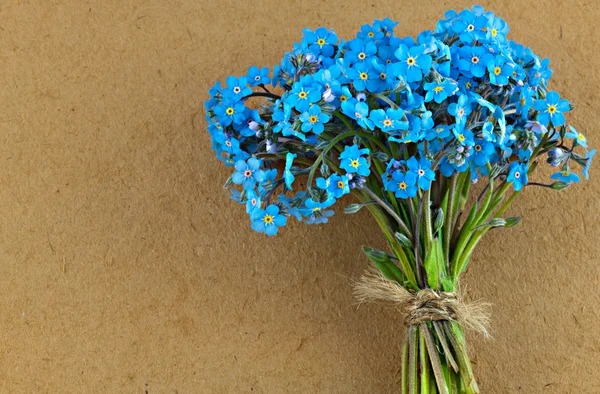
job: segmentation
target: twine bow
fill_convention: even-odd
[[[457,321],[464,327],[481,333],[485,336],[489,336],[487,329],[489,322],[489,304],[480,300],[466,303],[464,298],[464,294],[460,289],[456,292],[443,292],[430,289],[422,289],[415,293],[410,292],[397,283],[384,277],[377,269],[367,271],[354,286],[354,294],[360,302],[388,301],[397,305],[404,312],[407,325],[414,325],[429,321]]]

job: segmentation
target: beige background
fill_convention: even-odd
[[[363,24],[387,16],[401,21],[398,34],[413,34],[433,26],[447,8],[465,8],[469,1],[347,1],[108,0],[104,1],[5,0],[0,8],[0,393],[144,393],[397,393],[404,327],[395,310],[380,306],[355,307],[349,283],[369,265],[359,251],[359,245],[382,246],[382,238],[367,215],[334,217],[329,225],[318,227],[294,224],[271,240],[253,232],[242,208],[228,199],[221,186],[229,173],[213,156],[201,105],[213,81],[244,72],[250,65],[273,66],[301,35],[301,28],[327,25],[348,39]],[[560,194],[532,187],[510,213],[526,218],[519,228],[494,232],[481,244],[466,279],[471,294],[494,303],[493,341],[471,336],[470,347],[483,393],[600,393],[598,192],[600,171],[593,171],[594,180]],[[484,4],[510,22],[511,37],[551,59],[555,72],[551,86],[578,105],[570,119],[600,147],[598,112],[600,7],[595,0],[575,1],[497,1]]]

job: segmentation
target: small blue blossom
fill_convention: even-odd
[[[402,75],[406,75],[407,82],[415,82],[422,79],[423,75],[429,73],[432,63],[432,57],[424,53],[426,48],[424,45],[418,46],[414,46],[409,49],[405,44],[401,44],[395,54],[400,61],[400,70]]]
[[[235,102],[228,100],[223,100],[222,104],[215,106],[214,110],[214,114],[216,115],[221,126],[225,127],[230,125],[233,123],[240,124],[245,120],[244,112],[246,107],[243,102]]]
[[[289,190],[293,190],[292,185],[293,183],[295,178],[291,171],[291,166],[292,168],[293,161],[297,156],[298,155],[294,154],[288,152],[286,155],[284,174],[284,178],[286,186]]]
[[[424,158],[417,160],[417,158],[413,156],[407,161],[408,173],[412,173],[416,177],[418,186],[423,190],[428,190],[435,179],[435,172],[431,168],[432,162]]]
[[[586,156],[586,160],[585,164],[582,169],[582,175],[587,179],[589,179],[589,169],[591,166],[593,158],[594,157],[596,153],[596,149],[592,149],[594,150],[589,151]]]
[[[251,214],[254,210],[259,209],[260,209],[261,205],[261,198],[259,194],[253,189],[248,189],[250,190],[246,190],[246,213]]]
[[[230,99],[231,101],[236,102],[249,95],[253,92],[248,85],[247,79],[245,76],[238,78],[234,76],[229,76],[226,80],[227,88],[223,90],[222,94],[224,98]]]
[[[311,131],[316,134],[321,134],[324,130],[324,124],[330,120],[330,116],[326,114],[321,112],[321,107],[317,105],[312,105],[307,112],[303,113],[299,118],[302,123],[303,123],[301,129],[304,133]]]
[[[352,65],[356,63],[361,63],[370,64],[373,59],[374,59],[377,52],[377,47],[374,42],[370,41],[366,42],[358,38],[348,42],[349,50],[345,52],[344,58],[348,63],[348,65]]]
[[[268,236],[273,236],[278,232],[278,228],[286,225],[287,221],[286,217],[280,214],[280,209],[277,205],[271,204],[265,210],[259,209],[253,211],[251,215],[252,227],[255,231],[263,233],[263,232]]]
[[[507,58],[501,55],[499,55],[494,58],[489,60],[487,64],[487,68],[489,73],[490,83],[497,85],[506,85],[508,82],[508,78],[512,76],[513,70],[513,65],[509,63]]]
[[[369,108],[368,104],[364,102],[360,102],[355,99],[350,99],[352,100],[343,101],[341,107],[344,114],[357,121],[358,124],[363,128],[372,130],[374,129],[374,125],[373,121],[369,119]]]
[[[307,111],[310,105],[317,102],[321,99],[321,93],[315,86],[307,87],[299,82],[294,83],[287,99],[287,103],[300,112],[304,112]]]
[[[570,107],[569,102],[565,99],[561,99],[559,94],[554,91],[549,91],[546,95],[545,100],[537,100],[534,104],[534,109],[538,111],[537,119],[542,125],[548,126],[551,121],[554,126],[562,126],[565,122],[565,117],[562,113],[570,111]]]
[[[386,190],[395,193],[395,197],[405,199],[416,196],[417,192],[416,180],[416,175],[411,172],[405,174],[401,171],[393,171],[392,175],[391,180],[387,181]]]
[[[448,107],[448,112],[455,117],[457,123],[464,125],[466,122],[468,115],[470,115],[472,108],[471,103],[468,96],[460,94],[459,98],[457,103],[451,103]]]
[[[254,189],[257,183],[263,181],[265,174],[263,170],[260,170],[261,162],[257,159],[252,157],[246,161],[240,160],[235,163],[235,167],[236,171],[232,176],[232,182],[235,184],[241,184],[245,190]]]
[[[461,145],[466,146],[473,146],[474,144],[474,135],[472,131],[465,128],[458,124],[451,130],[456,138]]]
[[[454,94],[455,91],[458,90],[458,86],[454,83],[452,83],[449,79],[445,79],[439,82],[424,83],[424,88],[427,93],[425,98],[425,102],[429,102],[433,100],[438,104],[445,100],[448,97]]]
[[[305,217],[307,217],[306,224],[318,224],[327,223],[329,217],[333,216],[334,211],[325,209],[336,203],[334,197],[322,202],[317,202],[310,198],[305,201],[306,208],[301,210]]]
[[[465,75],[480,78],[484,76],[485,74],[487,64],[492,60],[493,56],[482,47],[478,46],[465,46],[460,49],[460,59],[458,63],[459,68]]]
[[[473,148],[474,152],[472,158],[473,162],[478,166],[484,166],[489,160],[491,156],[495,153],[495,149],[494,144],[482,139],[476,139]]]
[[[387,110],[379,109],[371,111],[370,118],[378,128],[385,132],[389,132],[399,130],[408,130],[409,126],[409,122],[406,118],[403,110],[399,108],[398,109],[388,108]]]
[[[339,198],[346,194],[350,192],[348,177],[344,175],[332,174],[328,179],[320,178],[317,179],[316,182],[317,187],[323,190],[326,190],[329,194],[335,198]]]
[[[359,63],[350,68],[346,70],[348,78],[352,81],[354,88],[358,91],[363,91],[367,89],[367,84],[377,78],[375,70],[369,65],[365,63]]]
[[[269,74],[270,70],[266,66],[260,69],[256,66],[251,66],[248,71],[248,77],[250,81],[251,86],[257,86],[263,84],[269,84],[271,81]]]
[[[550,176],[551,179],[566,183],[576,183],[580,181],[580,179],[578,175],[572,172],[568,168],[564,168],[564,169]]]
[[[573,139],[576,143],[586,149],[587,149],[587,140],[584,134],[580,132],[579,132],[572,126],[568,126],[569,131],[565,133],[565,137]]]
[[[520,191],[524,185],[528,183],[527,165],[525,163],[511,162],[509,169],[509,173],[507,177],[507,182],[512,182],[515,191]]]
[[[322,55],[326,57],[331,57],[334,52],[334,45],[336,45],[338,41],[338,37],[333,30],[329,30],[323,27],[319,27],[314,32],[309,29],[304,29],[304,40],[302,40],[308,44],[308,50],[317,55]]]
[[[348,173],[355,173],[361,176],[367,176],[370,174],[369,163],[363,155],[369,155],[369,148],[364,148],[360,149],[356,144],[351,146],[346,146],[344,150],[340,155],[340,168],[344,169]]]

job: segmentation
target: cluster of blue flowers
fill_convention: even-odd
[[[413,198],[442,178],[469,171],[473,182],[489,175],[492,168],[501,168],[500,174],[518,191],[527,184],[530,166],[539,155],[546,154],[548,163],[559,169],[551,187],[559,189],[580,180],[572,164],[579,164],[586,179],[595,150],[588,150],[585,136],[566,123],[565,116],[572,108],[568,101],[547,88],[552,72],[547,59],[542,59],[529,48],[507,39],[508,27],[505,21],[479,6],[460,12],[448,11],[433,31],[424,31],[415,38],[394,36],[395,23],[387,18],[362,27],[355,38],[349,41],[340,40],[332,29],[304,30],[304,36],[273,70],[252,67],[244,77],[227,77],[226,86],[217,83],[210,91],[210,98],[205,104],[209,130],[217,157],[236,169],[226,186],[233,187],[232,198],[246,205],[254,229],[272,236],[291,216],[309,223],[325,223],[334,212],[329,208],[339,199],[353,190],[377,186],[401,199]],[[261,99],[261,106],[249,105],[249,98]],[[303,176],[306,190],[296,191]],[[318,170],[322,177],[312,178]]]

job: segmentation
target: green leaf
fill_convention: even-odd
[[[511,218],[506,218],[505,221],[506,222],[505,227],[513,227],[520,223],[521,219],[520,217],[509,217]]]
[[[424,262],[424,267],[427,274],[427,279],[429,286],[433,289],[438,289],[440,285],[441,281],[445,276],[444,271],[444,260],[441,242],[441,240],[438,236],[433,242],[430,251],[426,255]]]
[[[393,257],[386,253],[382,251],[373,248],[367,247],[362,247],[363,251],[367,257],[371,260],[382,274],[382,275],[388,279],[393,280],[401,284],[403,284],[406,280],[405,276],[398,266],[393,262]]]

